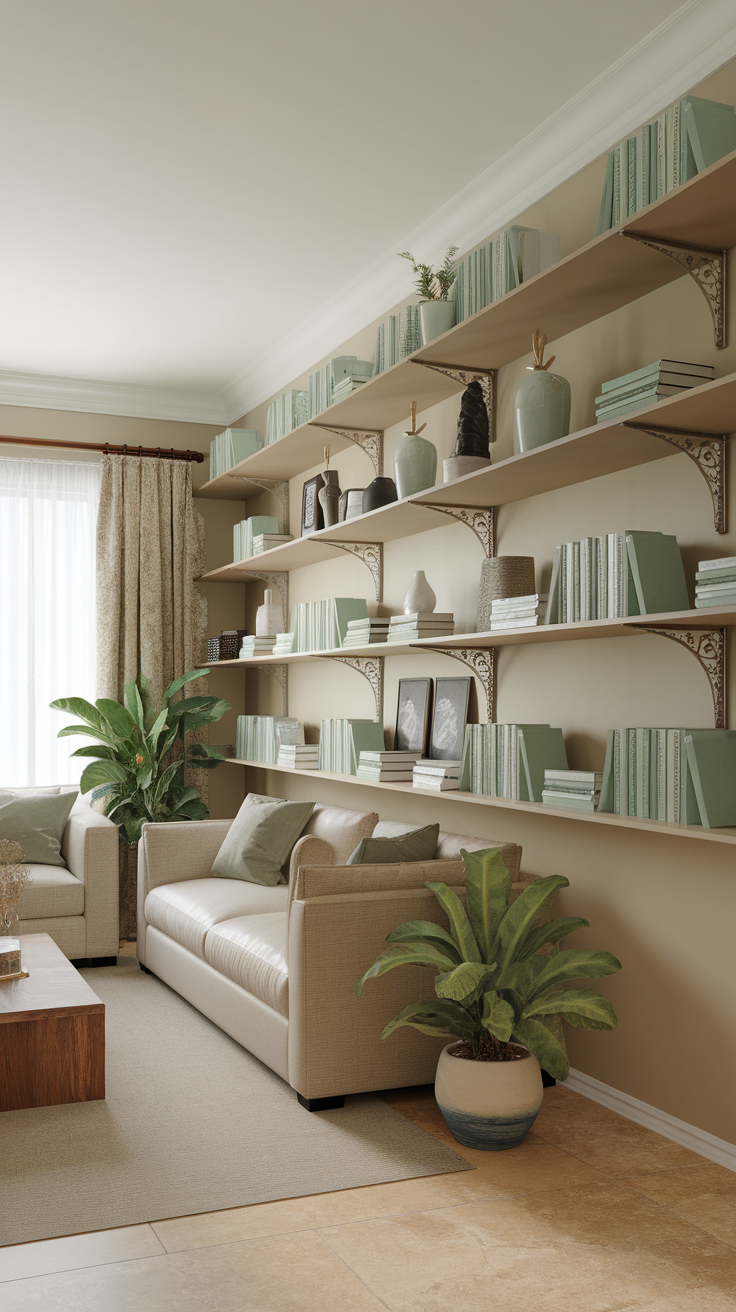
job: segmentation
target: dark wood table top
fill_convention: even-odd
[[[28,978],[0,981],[0,1024],[25,1019],[104,1012],[104,1005],[49,935],[44,933],[20,936],[22,969],[29,972]]]

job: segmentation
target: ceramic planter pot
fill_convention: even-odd
[[[560,376],[535,367],[528,377],[522,382],[517,391],[514,406],[514,450],[517,454],[559,439],[569,434],[571,399],[570,383]]]
[[[428,342],[447,331],[454,326],[455,318],[455,301],[443,301],[435,300],[420,303],[419,309],[422,343],[426,346]]]
[[[490,1062],[466,1060],[451,1055],[457,1044],[453,1043],[444,1048],[439,1059],[435,1084],[435,1094],[439,1108],[454,1137],[465,1146],[488,1151],[499,1151],[519,1146],[534,1122],[541,1107],[543,1095],[541,1072],[536,1058],[520,1045],[514,1045],[527,1055],[519,1060],[507,1062]]]

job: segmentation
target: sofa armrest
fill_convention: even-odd
[[[84,884],[85,954],[86,958],[117,956],[119,941],[119,910],[118,906],[119,862],[118,826],[85,803],[77,802],[70,813],[62,841],[62,855],[71,874]]]
[[[321,867],[335,865],[335,851],[331,844],[323,838],[310,834],[303,834],[299,839],[292,850],[289,867],[290,900],[296,883],[296,877],[300,866],[308,866],[315,865]]]
[[[175,823],[148,823],[143,825],[138,850],[137,881],[137,951],[139,960],[145,965],[145,944],[146,922],[144,912],[145,902],[149,892],[159,886],[209,877],[214,860],[233,822],[228,820],[187,821]]]

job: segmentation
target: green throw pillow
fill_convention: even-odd
[[[275,886],[282,880],[282,869],[310,816],[315,804],[311,802],[267,801],[256,795],[248,796],[241,807],[213,863],[211,874],[216,877],[238,879],[266,886]]]
[[[397,837],[369,837],[363,839],[349,857],[346,864],[376,864],[423,861],[433,859],[436,852],[439,830],[439,823],[412,830]]]
[[[65,868],[65,863],[61,855],[61,844],[69,815],[73,805],[78,796],[77,792],[50,794],[21,794],[3,790],[0,794],[0,838],[14,840],[21,845],[26,863],[59,866]]]

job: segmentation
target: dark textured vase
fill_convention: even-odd
[[[396,486],[393,479],[384,476],[380,476],[375,478],[363,492],[362,509],[364,514],[395,501],[398,499]]]

